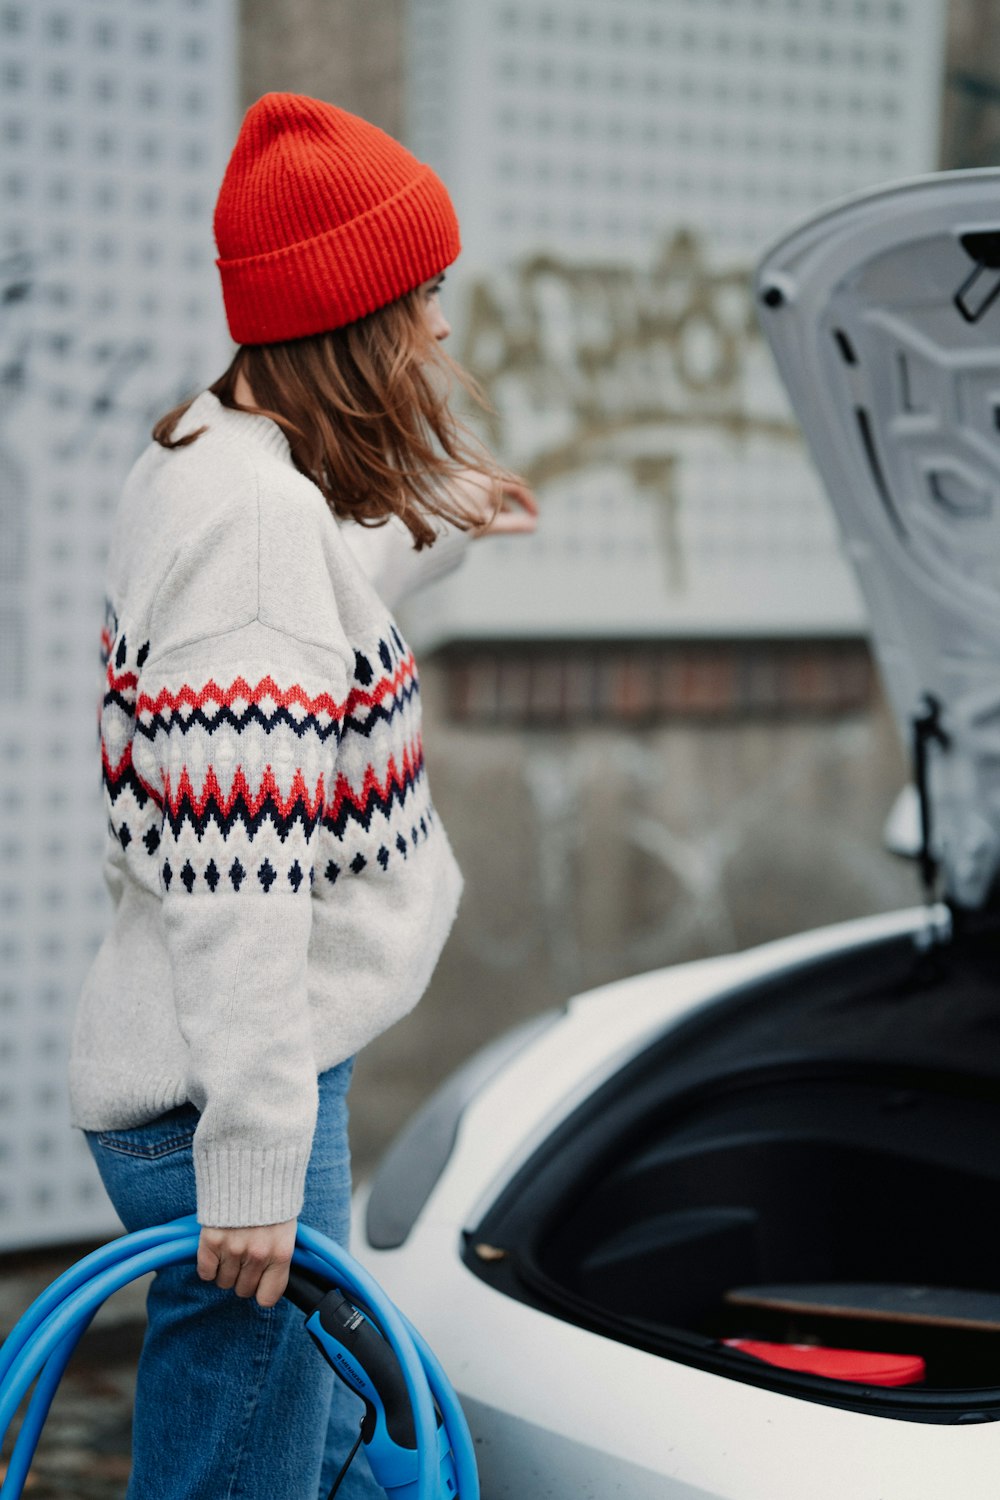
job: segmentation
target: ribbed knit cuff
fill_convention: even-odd
[[[196,1142],[194,1156],[197,1191],[197,1219],[202,1226],[229,1228],[281,1223],[298,1217],[303,1203],[305,1175],[310,1153],[308,1145],[273,1149],[245,1147],[199,1149]]]

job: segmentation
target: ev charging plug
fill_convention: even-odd
[[[299,1272],[292,1270],[285,1295],[306,1314],[306,1329],[338,1377],[364,1401],[365,1411],[361,1424],[361,1439],[374,1478],[392,1500],[415,1500],[418,1493],[418,1446],[411,1402],[397,1354],[371,1320],[335,1287],[325,1291]],[[448,1438],[440,1413],[436,1411],[438,1459],[437,1485],[434,1500],[454,1500],[458,1490],[456,1470]]]

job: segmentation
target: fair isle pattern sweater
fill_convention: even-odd
[[[207,391],[193,403],[179,430],[207,429],[190,445],[170,452],[152,444],[129,475],[112,531],[103,650],[105,679],[100,728],[108,833],[104,868],[114,907],[110,929],[85,978],[74,1031],[70,1083],[73,1123],[91,1131],[135,1127],[188,1100],[202,1112],[194,1142],[200,1222],[221,1227],[279,1222],[298,1215],[315,1121],[318,1073],[349,1056],[408,1011],[424,991],[455,915],[462,880],[430,799],[423,757],[418,678],[413,657],[363,565],[365,555],[398,544],[399,533],[338,526],[317,487],[296,470],[282,431],[267,419],[227,410]]]

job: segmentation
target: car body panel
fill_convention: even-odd
[[[571,1001],[564,1016],[508,1061],[465,1106],[450,1159],[403,1246],[383,1253],[364,1244],[365,1188],[355,1201],[355,1252],[434,1346],[463,1401],[477,1445],[486,1500],[520,1500],[525,1494],[603,1500],[620,1493],[641,1500],[840,1500],[847,1494],[879,1500],[938,1500],[951,1492],[969,1500],[994,1495],[1000,1455],[1000,1431],[994,1423],[946,1426],[879,1417],[815,1403],[737,1382],[600,1336],[499,1293],[469,1272],[459,1259],[463,1237],[537,1147],[580,1101],[652,1040],[744,985],[905,933],[921,943],[947,931],[947,910],[937,907],[895,912],[777,940],[743,953],[686,964],[605,986]]]

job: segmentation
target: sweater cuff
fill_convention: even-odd
[[[310,1152],[308,1146],[276,1148],[235,1147],[227,1149],[208,1148],[201,1150],[195,1142],[194,1161],[197,1191],[197,1218],[200,1225],[208,1227],[233,1228],[282,1223],[297,1218],[301,1210],[304,1194],[304,1183]]]

